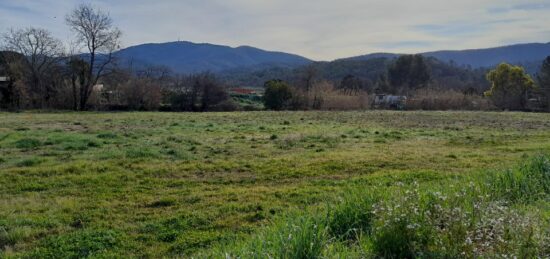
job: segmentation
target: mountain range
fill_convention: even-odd
[[[175,42],[152,44],[144,44],[131,47],[118,51],[115,55],[124,63],[136,66],[162,66],[167,67],[175,72],[182,73],[193,73],[206,71],[215,72],[219,72],[238,68],[279,66],[296,67],[313,62],[306,58],[296,55],[281,52],[267,51],[248,46],[242,46],[234,48],[225,46],[203,43],[196,43],[180,41]]]
[[[437,58],[439,61],[450,62],[462,66],[469,66],[473,68],[492,67],[500,63],[505,62],[513,64],[522,64],[541,61],[546,57],[550,55],[550,43],[531,43],[527,44],[520,44],[500,47],[481,49],[459,50],[457,51],[449,50],[419,53],[424,56]],[[371,54],[343,59],[344,60],[367,60],[377,58],[394,58],[399,56],[401,54],[387,53],[374,53]]]
[[[207,71],[218,73],[236,70],[252,70],[256,71],[273,67],[288,68],[296,68],[316,61],[298,55],[281,52],[268,51],[248,46],[234,47],[202,43],[195,43],[183,41],[175,42],[138,45],[117,51],[116,56],[125,63],[140,67],[153,66],[164,66],[178,73],[193,73]],[[550,56],[550,43],[528,43],[494,48],[451,51],[440,51],[420,53],[425,56],[436,58],[444,62],[453,63],[460,66],[468,66],[473,68],[492,67],[502,62],[506,62],[514,64],[529,64],[542,61],[545,57]],[[396,53],[376,53],[341,59],[336,61],[362,61],[379,58],[393,59],[402,54]]]

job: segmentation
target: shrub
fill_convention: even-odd
[[[161,88],[159,84],[152,81],[152,80],[143,78],[139,79],[134,79],[130,80],[124,84],[120,88],[120,92],[124,99],[124,105],[132,110],[157,110],[160,106],[162,95]]]
[[[281,110],[285,109],[289,107],[289,103],[293,96],[291,87],[286,83],[280,80],[272,80],[265,83],[264,104],[267,109],[274,110]]]
[[[217,104],[213,105],[209,108],[209,111],[220,112],[225,112],[236,111],[240,108],[239,107],[235,102],[230,99],[228,99]]]

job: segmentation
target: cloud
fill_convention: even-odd
[[[505,6],[489,8],[488,11],[490,13],[495,13],[495,14],[512,12],[523,11],[543,11],[550,10],[550,3],[536,2],[532,3],[523,3],[510,6]]]
[[[233,46],[246,45],[301,54],[314,59],[327,60],[379,51],[418,52],[440,49],[456,49],[485,47],[522,42],[549,41],[546,25],[550,9],[546,0],[467,0],[457,1],[423,0],[408,1],[394,0],[301,0],[164,0],[160,1],[140,0],[99,0],[92,3],[109,12],[117,24],[124,32],[123,45],[128,46],[142,43],[184,40],[228,45]],[[37,26],[47,28],[64,41],[69,41],[71,37],[68,29],[64,24],[64,15],[82,0],[14,0],[0,1],[0,30],[15,27]]]

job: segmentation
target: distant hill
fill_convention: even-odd
[[[529,64],[542,61],[545,57],[550,56],[550,43],[532,43],[528,44],[521,44],[501,47],[482,49],[461,50],[457,51],[440,51],[421,53],[423,56],[434,57],[444,62],[449,62],[453,61],[455,64],[463,66],[471,66],[472,68],[491,67],[503,62],[515,64]],[[389,58],[399,57],[399,54],[383,53],[375,53],[377,54],[372,54],[348,58],[345,60],[365,60],[382,57]]]
[[[296,55],[280,52],[267,51],[247,46],[243,46],[235,48],[225,46],[209,44],[200,44],[182,41],[178,42],[139,45],[120,50],[116,54],[122,64],[132,64],[135,66],[164,66],[169,68],[178,73],[190,73],[206,71],[215,72],[247,67],[266,67],[270,66],[291,67],[295,67],[307,64],[311,62],[309,59]]]
[[[373,54],[369,54],[358,56],[347,58],[346,58],[335,60],[336,62],[339,61],[363,61],[367,60],[383,58],[390,59],[396,58],[403,54],[387,53],[371,53]]]
[[[254,86],[260,86],[269,79],[277,78],[296,81],[308,66],[313,66],[321,78],[336,81],[347,75],[354,75],[371,82],[385,72],[388,63],[403,54],[389,53],[376,53],[360,56],[336,60],[332,62],[315,62],[301,56],[280,52],[267,51],[252,47],[244,46],[235,48],[226,46],[207,44],[200,44],[181,41],[177,42],[138,45],[121,50],[115,54],[120,58],[120,64],[124,66],[130,64],[137,69],[147,66],[164,66],[177,73],[193,73],[207,71],[219,74],[222,78],[235,85]],[[452,51],[440,51],[420,53],[427,57],[432,57],[442,62],[431,66],[437,70],[446,63],[456,68],[469,67],[473,70],[480,68],[491,68],[502,62],[523,65],[530,74],[538,72],[539,67],[545,57],[550,56],[550,43],[532,43],[493,48]],[[453,74],[464,74],[461,70],[445,69],[453,71]],[[475,73],[476,80],[467,79],[466,82],[479,82]]]

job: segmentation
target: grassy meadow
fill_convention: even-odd
[[[370,111],[366,112],[301,112],[191,113],[0,113],[0,258],[109,258],[132,257],[262,258],[479,257],[550,257],[550,161],[550,114],[478,112],[414,112]]]

